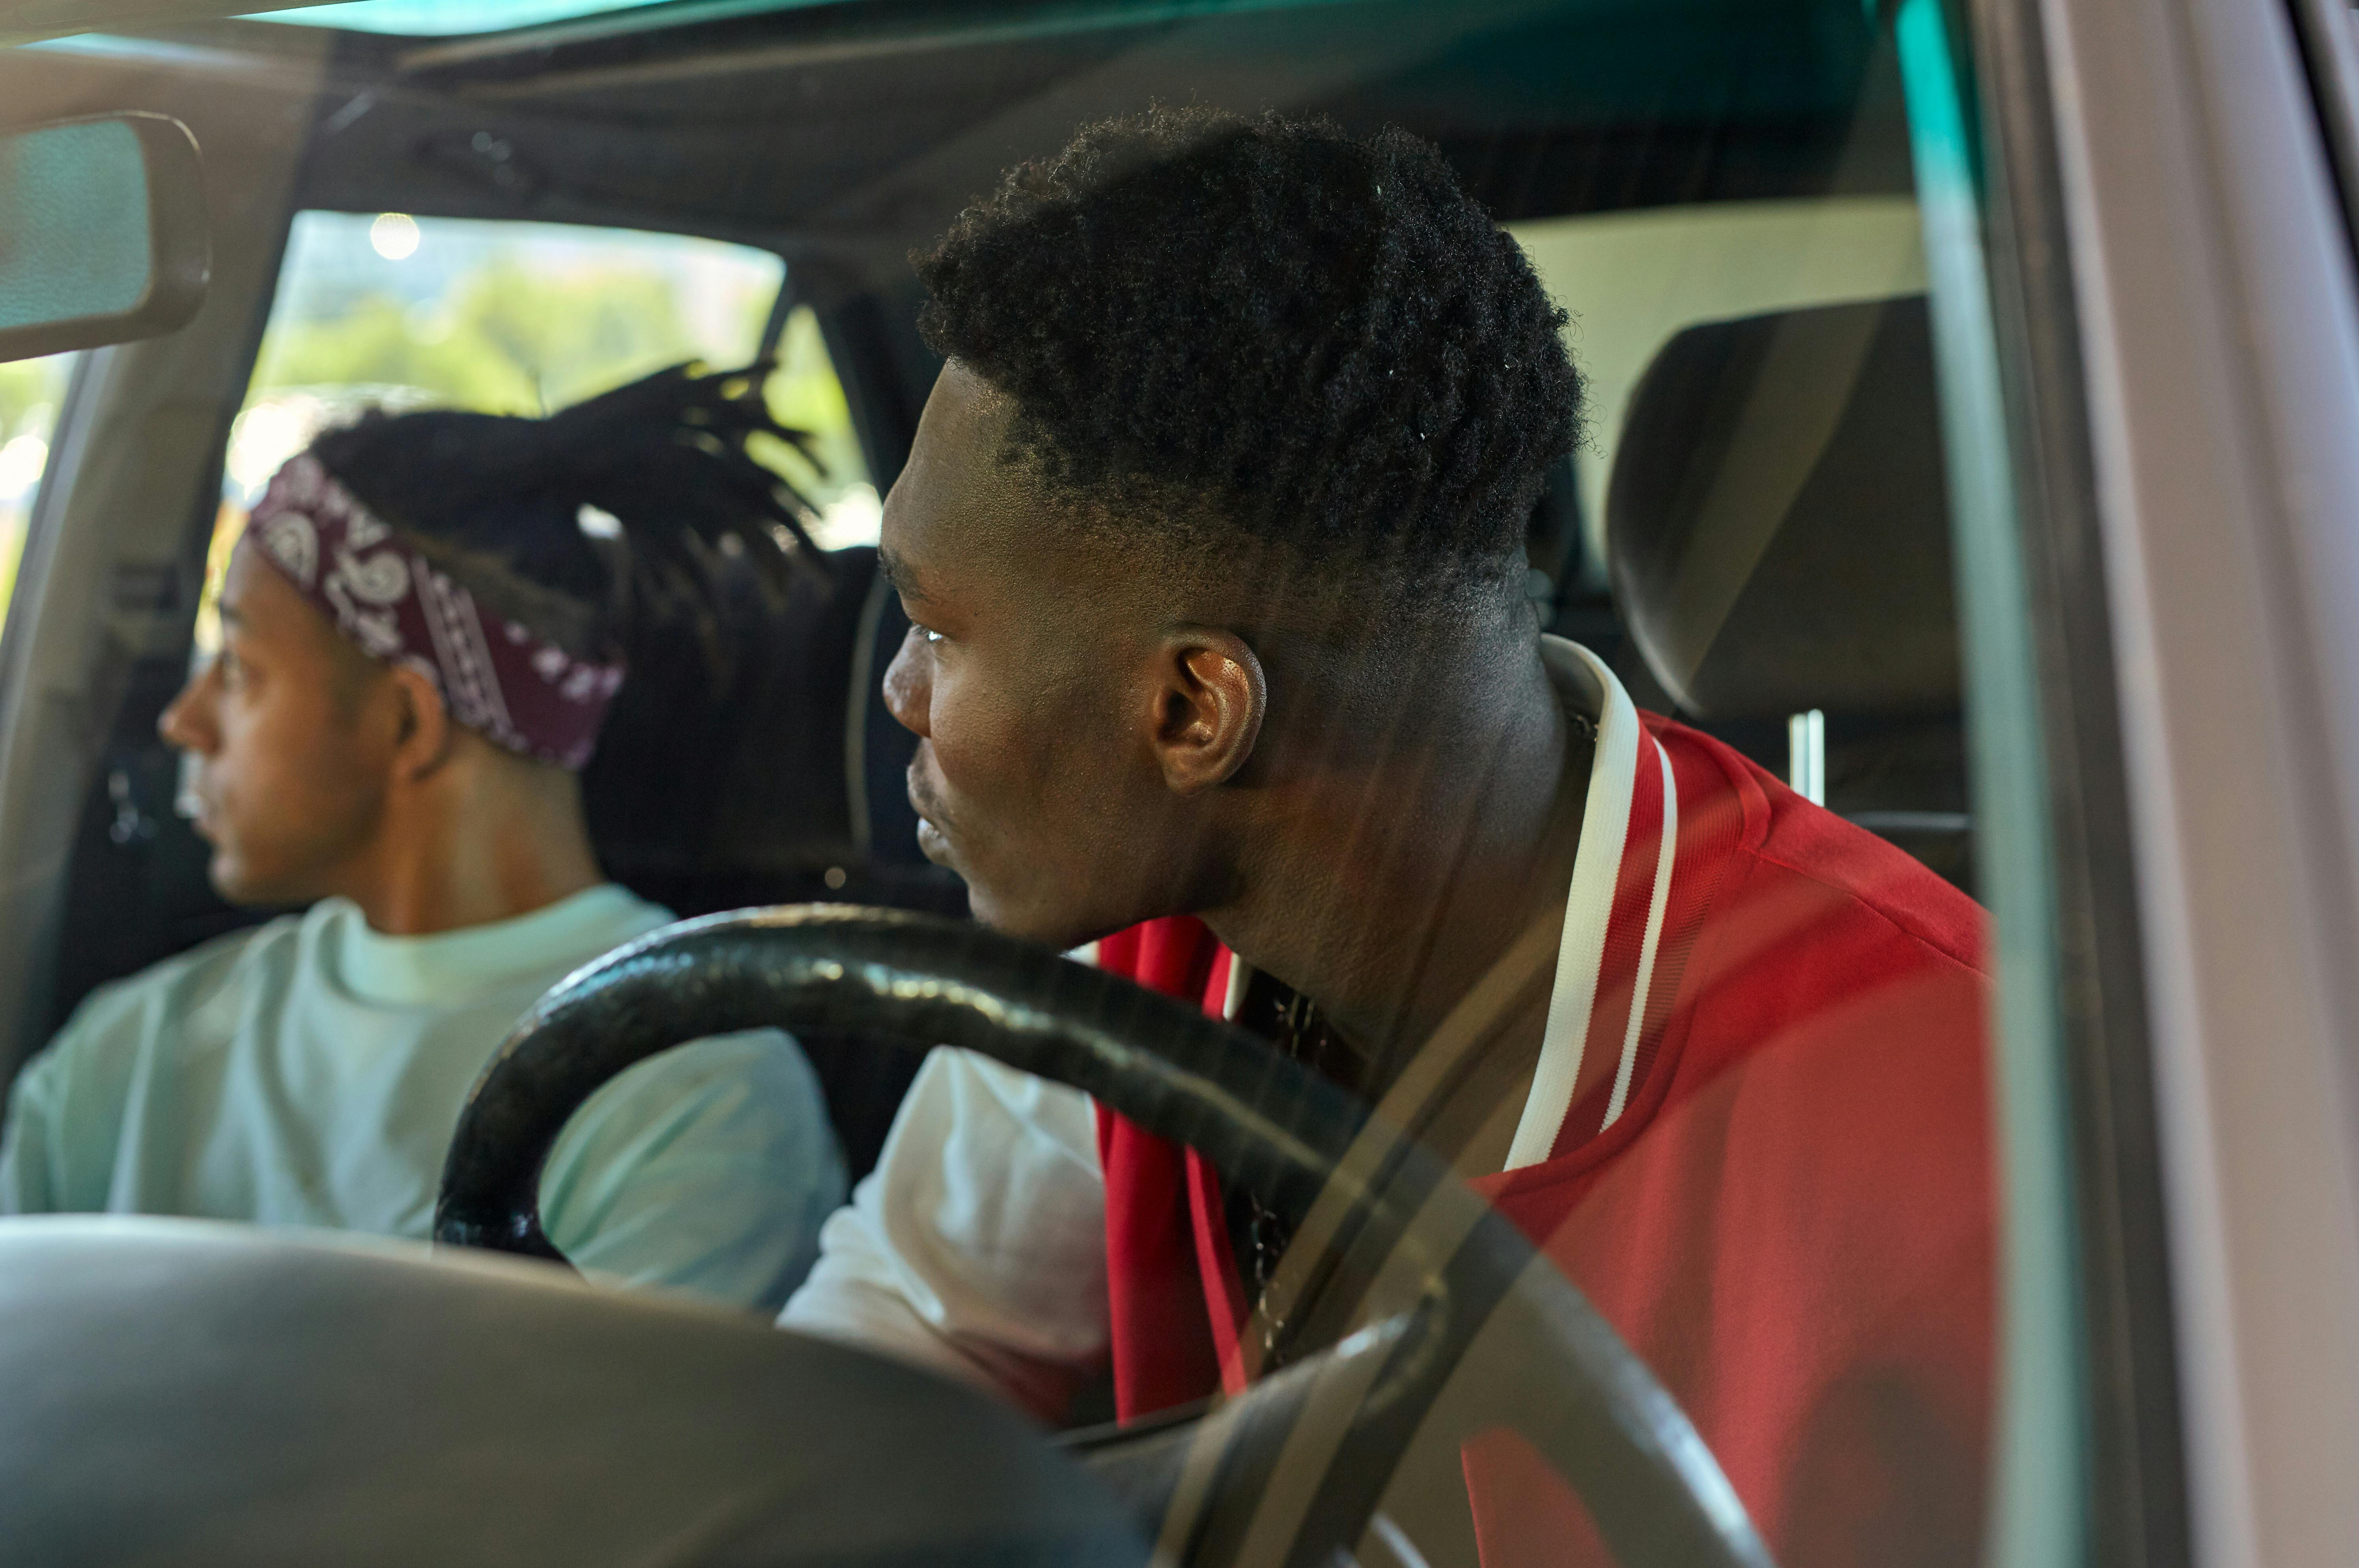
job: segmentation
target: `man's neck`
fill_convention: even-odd
[[[372,930],[386,935],[424,935],[516,919],[598,885],[603,880],[590,845],[577,789],[570,778],[455,779],[391,811],[376,844],[338,889],[357,903]]]
[[[1444,693],[1353,768],[1315,771],[1284,789],[1266,817],[1277,826],[1238,877],[1238,897],[1205,917],[1217,934],[1246,962],[1307,995],[1335,1025],[1377,1058],[1405,1060],[1524,930],[1560,909],[1570,879],[1592,755],[1589,740],[1573,729],[1541,662],[1529,655],[1503,689],[1495,665],[1467,688],[1488,700],[1454,701]]]

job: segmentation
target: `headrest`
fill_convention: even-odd
[[[1655,675],[1684,709],[1703,719],[1764,718],[1815,709],[1854,714],[1955,712],[1960,673],[1947,504],[1926,299],[1913,296],[1701,324],[1679,333],[1657,355],[1633,390],[1607,492],[1608,554],[1621,615]]]

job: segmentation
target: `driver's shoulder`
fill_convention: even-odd
[[[1666,956],[1657,977],[1673,995],[1659,1065],[1669,1073],[1658,1092],[1678,1104],[1708,1090],[1786,1125],[1806,1105],[1805,1124],[1820,1127],[1839,1103],[1906,1140],[1936,1127],[1956,1136],[1960,1169],[1982,1167],[1987,1115],[1980,1091],[1990,998],[1987,917],[1972,899],[1899,848],[1805,799],[1720,741],[1669,721],[1649,721],[1680,777],[1679,856],[1661,939]]]
[[[1972,898],[1903,849],[1808,799],[1724,742],[1675,721],[1647,714],[1647,728],[1669,751],[1680,786],[1679,827],[1682,866],[1690,864],[1690,840],[1706,851],[1691,860],[1716,881],[1713,914],[1723,921],[1766,923],[1837,960],[1840,949],[1882,949],[1885,960],[1953,973],[1961,979],[1987,981],[1988,917]]]

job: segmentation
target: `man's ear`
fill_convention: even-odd
[[[396,664],[387,672],[397,721],[394,760],[397,775],[406,782],[419,782],[437,770],[449,759],[456,735],[439,685],[431,678],[410,667]]]
[[[1266,712],[1266,676],[1259,658],[1245,641],[1231,632],[1190,626],[1167,635],[1158,660],[1151,743],[1168,787],[1180,795],[1192,795],[1233,779],[1252,755]]]

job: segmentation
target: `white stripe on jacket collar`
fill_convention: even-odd
[[[1539,648],[1549,676],[1575,711],[1593,717],[1599,730],[1538,1067],[1504,1169],[1514,1170],[1549,1159],[1568,1115],[1590,1029],[1631,820],[1642,741],[1658,760],[1663,789],[1662,826],[1640,957],[1612,1100],[1599,1130],[1615,1121],[1625,1107],[1637,1055],[1675,859],[1677,816],[1676,789],[1668,754],[1644,732],[1636,708],[1612,670],[1588,649],[1567,639],[1543,635]],[[1232,953],[1222,1017],[1235,1021],[1253,970]]]
[[[1662,812],[1656,868],[1623,1048],[1611,1096],[1599,1130],[1610,1127],[1625,1108],[1641,1040],[1673,873],[1678,831],[1678,800],[1676,780],[1667,751],[1658,741],[1651,744],[1661,768]]]
[[[1595,1005],[1612,916],[1629,834],[1642,745],[1658,757],[1665,790],[1663,827],[1642,953],[1609,1122],[1619,1113],[1636,1054],[1649,980],[1668,894],[1676,822],[1669,758],[1644,731],[1636,707],[1613,671],[1590,650],[1560,637],[1542,637],[1540,651],[1551,675],[1577,709],[1595,714],[1598,735],[1539,1062],[1505,1167],[1516,1170],[1549,1159],[1571,1106]]]

